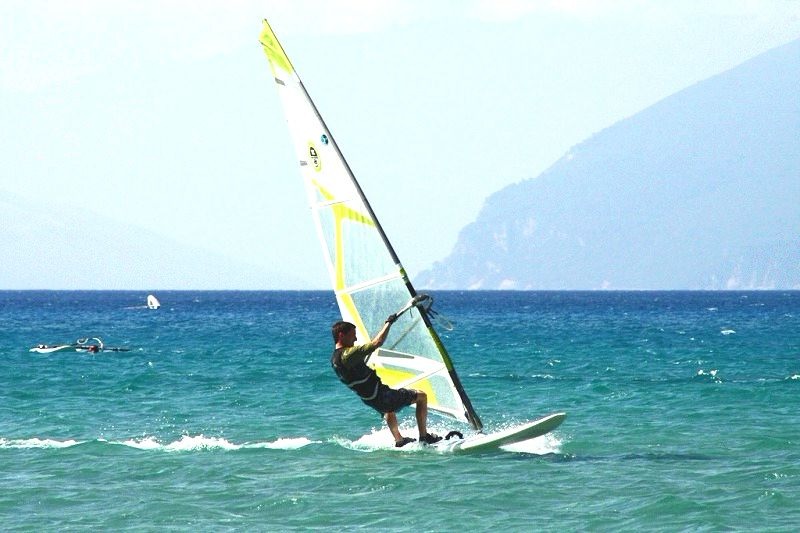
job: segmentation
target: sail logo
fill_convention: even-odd
[[[313,143],[309,141],[308,146],[308,152],[309,158],[314,168],[317,172],[321,172],[321,160],[319,155]]]

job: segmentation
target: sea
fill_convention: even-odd
[[[452,328],[439,330],[461,380],[488,433],[556,412],[567,412],[565,422],[551,434],[503,449],[471,454],[442,453],[417,443],[397,450],[378,416],[337,380],[328,365],[332,346],[330,325],[340,317],[330,291],[156,291],[163,307],[150,311],[143,291],[1,291],[0,302],[0,530],[5,531],[619,531],[794,531],[800,528],[800,291],[726,292],[433,292],[434,307]],[[70,343],[81,337],[101,337],[106,346],[129,348],[120,352],[38,354],[28,350],[38,344]],[[432,414],[429,429],[439,433],[470,428]],[[400,412],[402,431],[415,437],[413,409]]]

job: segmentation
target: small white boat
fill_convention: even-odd
[[[156,309],[160,308],[161,305],[159,301],[154,294],[149,294],[147,297],[147,307],[150,309]]]

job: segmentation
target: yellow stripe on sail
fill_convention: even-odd
[[[340,307],[344,307],[349,313],[349,315],[357,329],[357,334],[359,339],[359,343],[363,343],[370,340],[368,332],[350,294],[342,293],[337,295],[339,301]]]
[[[334,244],[335,256],[334,260],[335,278],[334,289],[339,299],[340,305],[346,308],[356,327],[360,338],[365,342],[369,340],[369,334],[350,294],[343,292],[345,288],[344,263],[343,221],[350,221],[374,227],[375,223],[369,216],[343,204],[332,204],[331,209],[334,221]],[[327,190],[319,181],[311,179],[312,184],[327,202],[335,202],[335,195]]]
[[[334,205],[334,214],[337,219],[346,219],[364,224],[373,227],[375,226],[374,221],[368,216],[352,208],[344,206],[340,204],[341,205]],[[329,191],[319,182],[315,180],[311,180],[314,186],[325,200],[329,202],[334,202],[336,197]]]
[[[375,226],[374,221],[368,216],[350,207],[340,204],[335,204],[331,206],[335,225],[334,232],[335,261],[334,261],[336,276],[335,285],[334,289],[338,292],[345,288],[344,269],[344,265],[343,233],[342,224],[345,220],[362,224],[373,227]],[[330,202],[334,201],[335,197],[331,192],[327,190],[316,180],[312,180],[313,185],[324,199]],[[355,312],[355,306],[350,310]]]
[[[275,69],[279,68],[287,74],[292,74],[294,70],[287,56],[266,19],[263,22],[263,27],[260,36],[260,41],[267,57],[272,68],[273,74],[276,78],[281,78]]]
[[[376,369],[383,383],[390,387],[396,387],[398,384],[406,382],[416,375],[413,373],[383,366]],[[423,379],[413,383],[409,387],[415,390],[420,390],[426,393],[429,407],[438,405],[437,398],[429,379]]]

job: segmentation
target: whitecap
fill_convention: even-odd
[[[205,449],[215,449],[236,450],[241,448],[241,445],[237,445],[230,442],[223,438],[215,437],[206,437],[202,435],[194,436],[185,435],[178,441],[169,444],[164,448],[170,451],[185,451]]]
[[[0,438],[0,448],[66,448],[82,443],[78,441],[70,439],[63,441],[52,439],[41,439],[37,438],[25,439],[10,439]]]
[[[394,448],[394,439],[387,427],[379,430],[374,429],[369,433],[364,435],[355,441],[350,442],[350,447],[344,442],[339,443],[354,449],[366,450],[370,451],[374,450]],[[406,429],[400,429],[404,434],[409,431]]]
[[[525,453],[539,455],[543,455],[560,453],[561,449],[562,441],[558,436],[552,433],[550,433],[531,439],[508,445],[500,447],[504,450],[519,453]]]
[[[721,377],[718,377],[718,369],[712,369],[707,371],[700,369],[697,373],[698,377],[706,378],[710,378],[710,381],[714,383],[722,383],[723,381]]]
[[[167,444],[160,443],[156,438],[151,436],[138,439],[131,439],[118,443],[127,446],[143,450],[160,450],[172,452],[177,451],[186,451],[210,449],[238,450],[243,446],[231,443],[223,438],[213,437],[206,437],[202,435],[195,436],[185,435],[178,440]]]
[[[717,375],[718,371],[717,369],[713,369],[707,372],[703,369],[699,369],[697,373],[697,375],[701,376],[704,375],[708,375],[714,377]]]
[[[315,442],[305,437],[298,437],[296,438],[279,438],[273,442],[255,443],[243,445],[246,448],[260,448],[273,449],[292,450],[301,448],[313,443]]]
[[[440,451],[435,448],[424,445],[417,442],[410,443],[400,448],[395,447],[395,442],[391,433],[388,428],[384,427],[380,429],[372,429],[370,433],[364,435],[354,441],[350,441],[339,437],[334,437],[333,441],[346,448],[358,451],[371,452],[381,450],[388,450],[408,452],[416,452],[428,450],[435,452]],[[416,439],[418,435],[417,427],[411,423],[410,425],[399,427],[402,435]],[[429,420],[428,427],[428,432],[443,436],[447,434],[450,430],[442,426],[438,426],[432,425]]]
[[[143,450],[148,450],[159,449],[163,447],[154,437],[146,437],[139,440],[133,439],[127,440],[119,444]]]

